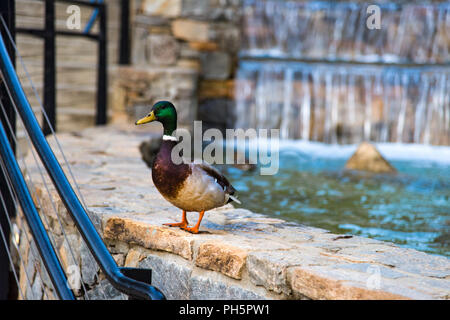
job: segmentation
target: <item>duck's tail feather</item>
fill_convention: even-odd
[[[229,198],[235,202],[239,203],[237,204],[242,204],[237,198],[232,195],[229,195]]]

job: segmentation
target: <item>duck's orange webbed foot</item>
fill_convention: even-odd
[[[163,225],[171,227],[179,227],[183,229],[187,227],[188,225],[188,223],[186,215],[186,211],[183,210],[182,221],[178,223],[164,223]]]
[[[172,227],[179,227],[185,229],[183,228],[187,227],[188,224],[189,223],[181,221],[183,222],[175,223],[166,223],[162,224],[165,226]]]
[[[197,234],[199,232],[199,228],[197,227],[182,227],[180,228],[188,232],[193,234]]]
[[[199,227],[203,217],[205,211],[201,211],[200,213],[199,211],[199,218],[195,226],[194,227],[190,227],[184,226],[186,227],[180,227],[184,230],[191,233],[196,234],[199,232]]]

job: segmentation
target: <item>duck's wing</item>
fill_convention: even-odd
[[[215,168],[207,163],[204,162],[200,164],[194,164],[201,170],[206,174],[212,177],[218,185],[222,186],[221,187],[224,191],[226,195],[226,203],[233,201],[237,202],[237,203],[241,204],[241,202],[235,197],[237,196],[233,196],[236,190],[235,189],[231,184],[226,177]]]
[[[199,168],[206,174],[210,176],[215,179],[215,182],[220,185],[225,192],[230,195],[233,195],[236,191],[226,177],[215,168],[207,163],[202,163],[200,164],[194,164]]]

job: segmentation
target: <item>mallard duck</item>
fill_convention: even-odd
[[[167,223],[163,225],[171,227],[178,227],[191,233],[197,234],[199,231],[199,227],[204,215],[205,211],[222,206],[232,201],[240,203],[234,195],[235,189],[226,178],[220,172],[210,165],[206,163],[186,163],[176,164],[172,161],[171,153],[178,140],[173,134],[177,127],[177,113],[173,103],[166,101],[160,101],[153,105],[149,114],[136,122],[135,124],[139,125],[155,121],[159,122],[163,125],[164,131],[161,146],[152,165],[152,177],[154,185],[164,198],[175,206],[182,210],[182,221],[178,223]],[[186,215],[187,212],[199,212],[199,218],[194,227],[189,227]]]

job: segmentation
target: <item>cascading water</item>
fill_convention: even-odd
[[[292,58],[368,62],[401,63],[439,63],[444,64],[450,62],[448,36],[450,25],[450,2],[440,2],[414,3],[414,1],[396,1],[396,3],[316,1],[245,0],[243,6],[243,36],[242,53],[248,56],[259,57],[288,57]],[[372,11],[367,12],[367,8],[375,3],[380,9],[380,29],[370,29],[367,25],[367,21]]]
[[[363,140],[444,145],[450,145],[450,61],[448,34],[450,30],[450,3],[408,4],[399,5],[381,4],[381,29],[370,30],[366,25],[368,4],[355,3],[311,2],[260,0],[253,0],[244,2],[243,41],[240,64],[237,76],[236,94],[238,118],[236,128],[280,128],[281,138],[313,140],[331,143],[356,143]]]
[[[240,115],[235,126],[241,128],[280,128],[281,138],[301,139],[346,144],[369,140],[379,142],[399,142],[444,145],[450,145],[450,72],[437,68],[406,68],[348,65],[334,65],[292,62],[256,62],[242,61],[238,73],[236,112]]]

